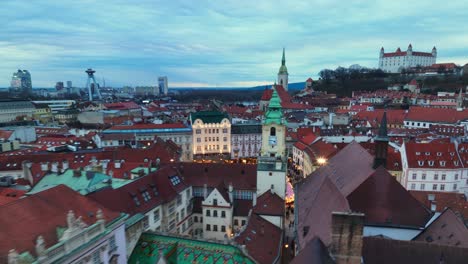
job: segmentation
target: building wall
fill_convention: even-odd
[[[285,199],[286,185],[286,171],[257,171],[257,195],[259,196],[266,192],[271,190],[273,188],[274,193],[278,194],[281,198]]]
[[[379,68],[383,70],[383,71],[395,73],[399,72],[401,68],[417,67],[417,65],[424,66],[430,66],[436,63],[436,56],[423,56],[409,55],[404,56],[399,56],[385,57],[381,56],[379,59]]]
[[[223,240],[230,237],[230,233],[232,232],[232,221],[233,209],[231,204],[224,199],[217,189],[214,189],[209,195],[202,203],[203,217],[204,221],[203,234],[204,239],[213,239],[222,241]],[[222,227],[225,227],[223,232]],[[224,217],[222,216],[224,211]],[[217,203],[214,202],[216,199]]]
[[[225,117],[220,123],[204,124],[201,119],[196,119],[192,125],[193,145],[193,155],[217,154],[226,153],[231,153],[231,125],[230,121]]]
[[[259,155],[261,147],[261,140],[262,134],[231,134],[231,159],[255,157]]]

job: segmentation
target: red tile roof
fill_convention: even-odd
[[[148,129],[160,129],[179,128],[184,128],[188,127],[181,123],[167,123],[165,124],[136,124],[127,126],[123,125],[121,126],[114,126],[108,129],[109,130],[119,130]]]
[[[406,190],[401,184],[382,167],[380,167],[347,197],[350,207],[352,211],[365,213],[365,220],[366,224],[374,225],[372,224],[395,226],[412,227],[423,228],[433,214],[428,210]]]
[[[439,123],[455,124],[460,122],[460,121],[468,119],[468,110],[458,111],[455,109],[437,108],[421,107],[415,106],[410,108],[405,120],[410,121],[428,122]]]
[[[449,169],[462,168],[462,162],[459,158],[456,151],[454,143],[420,143],[408,142],[404,144],[409,169],[410,168],[420,168],[443,169]]]
[[[127,213],[131,215],[138,213],[145,213],[160,204],[171,201],[176,198],[178,193],[187,188],[187,184],[181,175],[174,169],[170,166],[165,166],[159,170],[146,176],[138,178],[132,182],[117,189],[108,188],[88,195],[88,197],[113,210]],[[170,177],[177,176],[182,182],[174,186],[171,182]],[[145,190],[148,192],[151,198],[148,202],[145,202],[142,194]],[[134,197],[139,200],[140,205],[135,204]],[[155,187],[157,192],[156,196],[153,187]]]
[[[14,131],[4,130],[0,130],[0,139],[8,140],[10,138]]]
[[[245,245],[248,253],[257,263],[266,264],[275,263],[275,260],[279,259],[282,248],[282,233],[281,229],[259,216],[252,214],[245,229],[235,240],[239,245]]]
[[[10,188],[0,188],[0,206],[17,200],[21,198],[26,192],[26,191]]]
[[[461,247],[468,248],[468,230],[464,223],[451,209],[447,208],[422,232],[412,240],[421,241],[429,243],[451,246],[456,246]]]
[[[21,253],[27,251],[36,256],[35,243],[38,236],[42,235],[48,248],[58,242],[57,233],[57,227],[67,227],[67,215],[69,210],[73,210],[76,217],[81,217],[84,223],[88,225],[94,224],[97,220],[95,215],[99,208],[102,212],[107,223],[117,218],[120,214],[110,210],[101,205],[63,185],[59,186],[45,190],[25,198],[7,204],[0,207],[0,225],[3,229],[0,233],[0,262],[7,263],[6,258],[10,249],[15,249]]]
[[[362,258],[364,263],[369,264],[404,264],[427,263],[441,264],[460,263],[465,263],[468,258],[468,250],[465,248],[448,246],[444,246],[433,244],[428,244],[427,242],[411,241],[405,241],[381,238],[377,237],[364,237],[363,241]]]
[[[405,110],[390,110],[376,109],[373,111],[362,111],[357,113],[353,118],[353,120],[362,120],[369,121],[372,127],[378,127],[380,124],[380,122],[384,112],[388,113],[387,114],[387,121],[388,125],[396,125],[403,126],[406,114]]]
[[[456,214],[461,216],[465,221],[468,225],[468,202],[464,194],[459,193],[445,192],[418,191],[409,191],[414,197],[428,208],[431,208],[431,205],[434,204],[437,212],[441,212],[447,208],[451,208]],[[428,199],[429,197],[433,198],[432,201]]]
[[[140,109],[141,107],[137,104],[134,102],[120,102],[116,103],[107,103],[103,105],[108,109],[115,110],[123,110],[136,109]]]
[[[253,208],[253,212],[259,215],[279,216],[283,217],[284,215],[285,201],[280,197],[276,194],[269,191],[267,191],[261,195],[257,198],[257,203],[255,207]]]

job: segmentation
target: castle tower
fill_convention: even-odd
[[[437,50],[435,46],[434,46],[431,53],[432,53],[432,55],[435,59],[437,56]]]
[[[283,47],[282,64],[278,73],[278,84],[282,85],[287,92],[288,89],[288,73],[287,68],[285,64],[285,50]]]
[[[258,159],[257,170],[257,197],[268,191],[272,191],[284,199],[286,191],[286,160],[287,160],[285,139],[286,135],[286,123],[283,117],[281,102],[276,90],[274,88],[262,126],[262,141],[261,154]]]
[[[386,167],[387,157],[388,145],[389,139],[387,131],[387,119],[386,112],[384,112],[380,125],[378,135],[375,140],[375,155],[373,167],[375,169],[379,167],[379,166],[383,166]]]
[[[412,50],[413,52],[412,48],[412,44],[409,44],[408,48],[407,49],[407,55],[412,55]]]

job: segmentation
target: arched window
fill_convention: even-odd
[[[276,128],[275,127],[271,127],[270,132],[270,136],[276,136]]]

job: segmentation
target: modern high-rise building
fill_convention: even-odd
[[[70,94],[73,92],[72,83],[72,81],[67,81],[66,84],[67,93]]]
[[[167,76],[163,76],[158,78],[159,90],[159,94],[162,95],[167,95],[168,93],[168,81]]]
[[[64,88],[64,83],[62,82],[57,82],[55,86],[56,90],[58,91],[62,91]]]
[[[32,88],[31,77],[30,73],[26,70],[22,70],[18,69],[18,71],[13,73],[11,84],[9,91],[10,91],[10,95],[17,97],[17,96],[26,95],[32,94]]]

